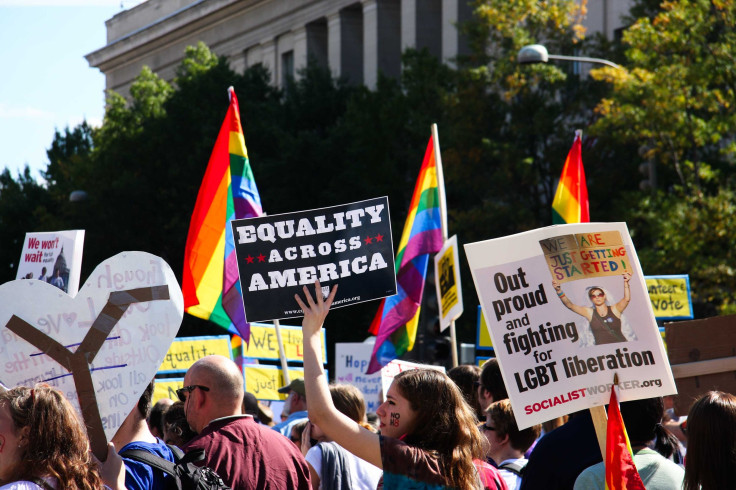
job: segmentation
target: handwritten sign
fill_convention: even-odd
[[[445,372],[445,368],[443,366],[439,366],[415,363],[396,359],[394,359],[380,370],[381,380],[384,399],[395,376],[401,372],[409,370],[422,369],[430,369]]]
[[[170,378],[156,379],[154,383],[154,389],[152,397],[152,405],[162,399],[166,399],[167,398],[178,402],[178,398],[175,391],[183,387],[184,377],[179,378]]]
[[[364,374],[370,361],[373,345],[366,343],[335,343],[335,381],[339,383],[345,383],[354,385],[363,393],[367,412],[375,412],[382,401],[381,373],[376,373],[369,375]]]
[[[245,387],[246,391],[253,394],[258,400],[286,400],[287,394],[278,393],[278,389],[286,385],[281,369],[279,367],[266,365],[244,365],[243,369],[245,377]],[[299,377],[304,378],[303,368],[289,368],[289,375],[292,380]]]
[[[563,283],[583,278],[603,277],[613,275],[620,275],[629,270],[630,264],[626,249],[623,245],[621,234],[615,231],[606,232],[573,234],[553,237],[540,240],[540,244],[544,252],[544,256],[553,278],[559,283]]]
[[[621,401],[674,394],[676,389],[639,263],[625,223],[586,223],[547,227],[507,237],[465,245],[465,249],[482,309],[520,429],[579,410],[608,404],[614,374],[618,374]]]
[[[339,285],[332,307],[340,307],[396,294],[396,285],[388,201],[387,197],[382,197],[333,207],[231,221],[246,315],[250,322],[304,316],[294,298],[294,294],[302,294],[303,286],[312,286],[317,279],[323,287],[323,295],[327,296],[332,285]]]
[[[463,313],[462,291],[461,287],[459,267],[457,237],[456,235],[448,239],[445,243],[442,248],[434,257],[435,284],[439,308],[440,326],[442,332],[456,319]]]
[[[667,319],[671,320],[680,319],[693,319],[692,303],[690,291],[689,275],[665,275],[663,276],[645,276],[647,288],[655,317],[662,320]]]
[[[32,386],[36,383],[45,382],[61,390],[84,417],[95,455],[104,458],[107,452],[106,443],[115,433],[136,404],[142,392],[153,378],[178,330],[183,317],[183,298],[173,271],[161,258],[142,252],[124,252],[106,260],[97,267],[74,299],[49,283],[30,280],[11,281],[0,286],[0,379],[6,386]]]
[[[244,352],[244,357],[254,358],[266,360],[280,360],[276,333],[274,325],[258,323],[251,323],[251,335],[249,344]],[[280,328],[285,354],[287,361],[303,362],[303,337],[301,327],[280,325]],[[327,357],[325,346],[325,332],[322,328],[321,337],[322,351],[323,359],[327,362]]]
[[[159,369],[159,373],[169,373],[186,372],[192,364],[203,357],[210,355],[220,355],[232,359],[232,351],[230,345],[230,338],[227,334],[222,336],[181,337],[174,340],[169,348]]]

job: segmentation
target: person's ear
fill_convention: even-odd
[[[505,444],[510,443],[510,438],[509,434],[503,434],[505,435],[499,437],[499,443],[501,444]]]

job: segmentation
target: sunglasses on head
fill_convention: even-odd
[[[592,298],[602,297],[605,295],[602,293],[594,293],[589,296]]]
[[[176,390],[174,391],[181,402],[186,402],[187,397],[187,393],[194,391],[197,387],[203,391],[209,391],[209,388],[201,385],[189,385]]]

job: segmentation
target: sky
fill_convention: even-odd
[[[46,169],[48,162],[46,150],[50,147],[57,129],[61,132],[67,127],[73,128],[86,119],[89,124],[100,126],[104,113],[104,75],[97,69],[89,66],[84,56],[106,45],[105,21],[120,12],[138,5],[143,0],[0,0],[0,171],[7,167],[15,178],[27,163],[35,180],[43,181],[40,172]]]

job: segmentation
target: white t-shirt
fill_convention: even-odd
[[[347,451],[345,451],[350,468],[351,482],[350,488],[358,490],[375,490],[383,473],[381,469],[359,458]],[[320,448],[314,445],[308,452],[305,458],[307,462],[311,465],[317,474],[321,476],[322,460],[322,454]],[[322,489],[322,483],[320,482],[320,489]]]
[[[509,490],[519,490],[521,483],[522,478],[510,471],[500,467],[505,463],[510,463],[519,465],[523,467],[528,461],[524,458],[520,458],[518,459],[510,459],[502,461],[499,465],[499,471],[504,480],[508,486]]]
[[[28,481],[17,481],[1,486],[0,485],[0,490],[44,490],[44,488],[35,483]],[[56,482],[56,478],[42,478],[51,488],[57,488]]]

